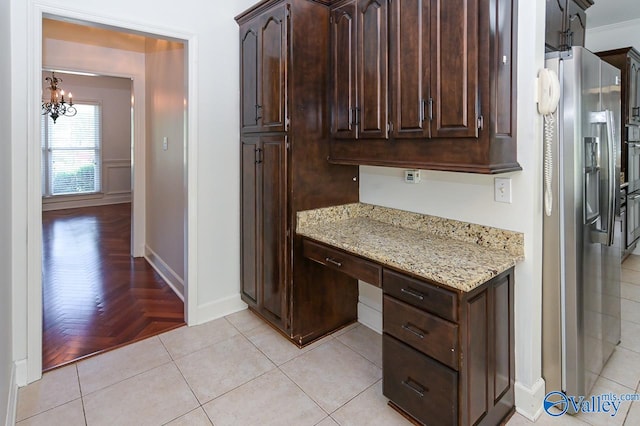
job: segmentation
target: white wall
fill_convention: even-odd
[[[185,248],[184,244],[186,205],[185,159],[185,107],[186,93],[184,44],[162,40],[148,40],[146,54],[146,115],[147,119],[146,166],[146,178],[148,183],[146,193],[146,251],[150,261],[162,270],[165,276],[179,293],[183,294]],[[163,140],[167,137],[167,149],[163,149]]]
[[[513,202],[508,204],[494,202],[493,195],[494,176],[428,171],[423,173],[420,184],[404,184],[402,169],[360,166],[360,198],[362,202],[375,204],[521,232],[525,234],[525,260],[516,267],[515,283],[516,395],[518,410],[529,417],[534,417],[540,409],[544,389],[541,378],[541,266],[542,232],[541,187],[542,176],[541,122],[535,108],[534,92],[537,70],[543,66],[544,52],[544,0],[534,2],[519,2],[518,35],[518,121],[517,125],[518,161],[524,170],[500,176],[512,178]],[[361,285],[361,303],[375,309],[381,305],[378,294]]]
[[[101,130],[102,142],[102,193],[98,195],[47,198],[43,199],[43,210],[49,210],[87,206],[111,204],[131,201],[131,123],[132,117],[131,108],[132,84],[131,79],[116,77],[92,76],[77,75],[57,72],[56,76],[62,79],[60,86],[67,93],[73,93],[74,102],[98,102],[101,106],[102,126]],[[48,96],[46,77],[51,76],[50,72],[43,72],[42,77],[44,96]],[[63,117],[59,120],[74,120]],[[45,52],[44,59],[49,56]],[[56,55],[53,51],[49,55]],[[43,62],[45,69],[47,64]]]
[[[11,236],[12,232],[11,209],[11,129],[12,125],[11,118],[12,92],[10,87],[8,94],[5,90],[4,101],[0,103],[0,423],[11,424],[13,417],[9,407],[11,406],[10,395],[16,396],[12,384],[13,361],[12,344],[12,308],[11,304],[12,294],[12,255]],[[10,67],[11,57],[5,53],[11,50],[9,41],[10,33],[10,13],[8,0],[0,0],[0,51],[6,54],[0,55],[0,75],[6,76],[10,75]]]
[[[585,44],[588,49],[594,52],[632,46],[640,51],[640,31],[637,30],[640,28],[640,19],[620,23],[587,29],[586,34]]]

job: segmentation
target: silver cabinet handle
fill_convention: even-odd
[[[326,257],[324,261],[334,265],[335,266],[339,268],[342,266],[342,263],[333,259],[329,257]]]
[[[401,383],[406,387],[408,388],[417,394],[421,397],[425,397],[425,392],[429,390],[426,388],[416,383],[414,386],[411,382],[411,379],[406,379],[408,380],[403,380]]]
[[[425,334],[429,334],[428,333],[416,327],[411,325],[410,323],[406,323],[401,326],[402,328],[403,329],[413,334],[419,338],[424,340]]]
[[[423,299],[424,301],[424,295],[412,289],[401,288],[401,292],[407,294],[416,298],[422,301]]]

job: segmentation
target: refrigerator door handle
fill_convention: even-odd
[[[593,124],[605,124],[606,135],[607,143],[606,142],[608,160],[607,163],[607,201],[606,208],[607,212],[606,223],[606,228],[602,229],[596,229],[591,232],[591,240],[608,246],[612,246],[614,242],[615,210],[615,188],[616,184],[615,167],[616,162],[615,141],[615,136],[613,124],[613,112],[609,110],[594,112],[590,114],[590,122]]]

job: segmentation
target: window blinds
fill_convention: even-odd
[[[42,175],[44,196],[96,193],[101,190],[101,133],[100,106],[96,104],[75,103],[77,114],[73,117],[60,117],[55,124],[46,114],[42,121],[43,160]]]

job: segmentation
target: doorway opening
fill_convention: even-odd
[[[75,104],[96,105],[99,109],[99,149],[94,149],[92,189],[79,194],[65,187],[60,194],[60,184],[86,175],[87,164],[71,165],[59,154],[72,152],[70,145],[81,143],[66,134],[64,147],[49,143],[47,129],[57,130],[56,125],[43,126],[42,175],[43,318],[42,349],[44,371],[87,356],[140,340],[184,324],[186,316],[187,196],[187,131],[186,99],[188,91],[186,41],[49,15],[42,17],[42,68],[63,78],[64,90],[73,92]],[[77,117],[59,117],[58,122],[72,123]]]

